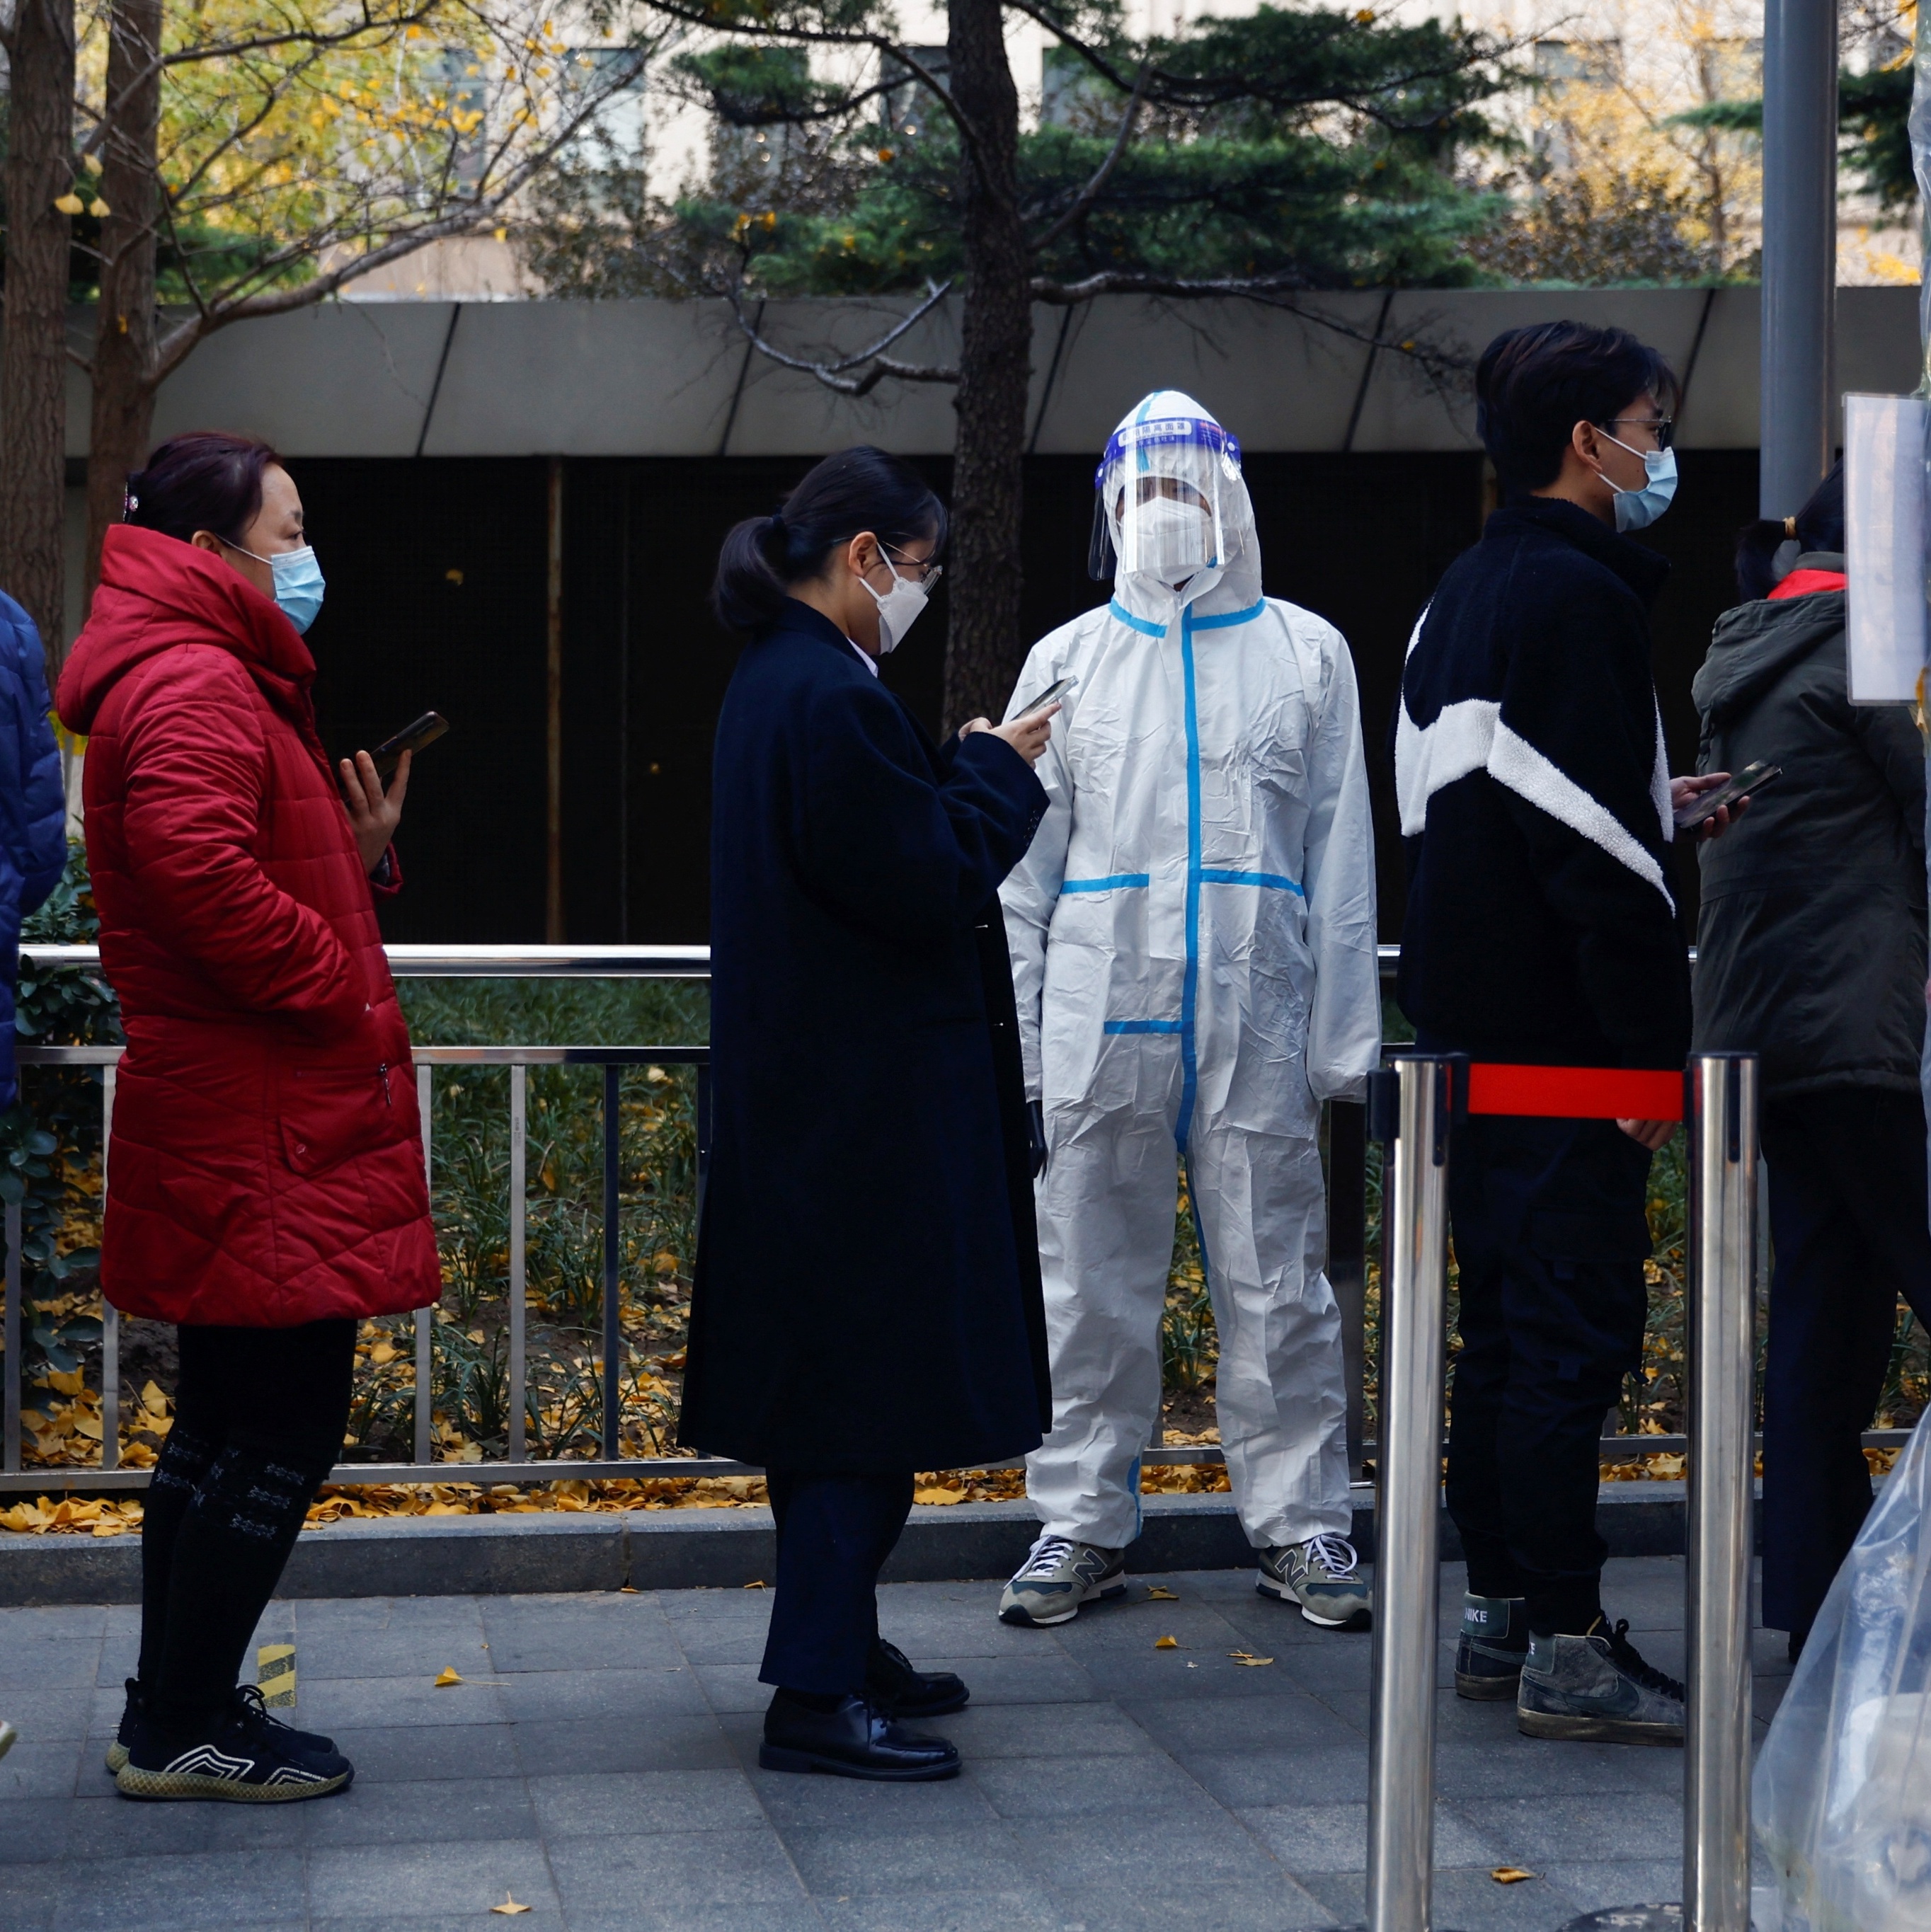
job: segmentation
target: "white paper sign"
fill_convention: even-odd
[[[1848,694],[1851,703],[1871,704],[1914,700],[1926,663],[1926,438],[1931,406],[1913,396],[1846,394],[1845,452]]]

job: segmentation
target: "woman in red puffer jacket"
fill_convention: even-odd
[[[316,666],[302,638],[323,591],[295,485],[271,449],[246,438],[198,434],[173,439],[128,484],[128,522],[108,532],[92,614],[59,680],[59,716],[89,740],[84,778],[86,836],[106,973],[119,995],[128,1045],[117,1080],[101,1268],[104,1292],[119,1310],[179,1324],[176,1419],[147,1492],[141,1660],[110,1764],[128,1797],[294,1799],[341,1788],[353,1772],[327,1740],[281,1726],[236,1682],[247,1643],[344,1435],[358,1318],[425,1306],[440,1292],[408,1038],[382,950],[371,896],[400,883],[390,842],[407,786],[407,756],[386,795],[367,752],[332,770],[318,740],[310,694]]]

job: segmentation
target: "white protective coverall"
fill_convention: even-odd
[[[1027,855],[1002,887],[1029,1097],[1042,1100],[1049,1156],[1036,1192],[1055,1403],[1051,1434],[1028,1461],[1028,1489],[1047,1533],[1116,1548],[1138,1534],[1140,1460],[1161,1412],[1161,1322],[1174,1241],[1177,1150],[1187,1162],[1218,1335],[1218,1410],[1232,1488],[1249,1540],[1259,1549],[1350,1530],[1341,1325],[1329,1280],[1317,1108],[1325,1098],[1359,1097],[1380,1043],[1373,844],[1356,680],[1347,642],[1328,622],[1263,592],[1252,515],[1233,440],[1149,443],[1114,457],[1131,425],[1213,424],[1191,398],[1167,391],[1149,397],[1121,425],[1100,481],[1119,568],[1113,599],[1041,640],[1028,657],[1008,717],[1068,673],[1077,676],[1037,770],[1051,804]],[[1122,484],[1136,473],[1217,485],[1224,556],[1174,588],[1128,564],[1155,547],[1122,538]]]

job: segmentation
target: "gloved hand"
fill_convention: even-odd
[[[1028,1138],[1032,1175],[1035,1180],[1043,1173],[1047,1163],[1048,1148],[1044,1122],[1042,1101],[1035,1099],[1027,1102]]]

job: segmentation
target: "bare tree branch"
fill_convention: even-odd
[[[868,347],[834,361],[794,357],[765,340],[758,325],[745,316],[740,286],[728,294],[738,326],[757,351],[783,367],[809,375],[835,392],[855,398],[866,395],[887,376],[902,381],[956,384],[959,376],[956,366],[907,364],[882,352],[910,331],[945,298],[954,284],[950,280],[934,286],[917,308]],[[846,372],[863,367],[865,373],[854,378]]]
[[[1077,224],[1093,206],[1131,143],[1143,103],[1151,63],[1143,62],[1112,148],[1067,209],[1045,232],[1029,244],[1033,253],[1041,253]]]

